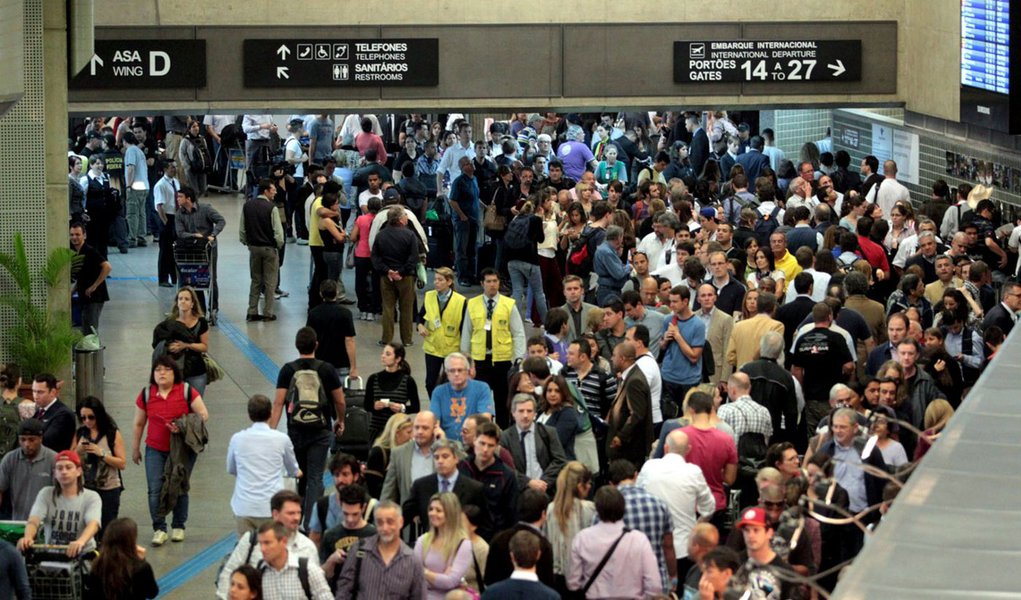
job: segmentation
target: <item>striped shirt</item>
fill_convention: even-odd
[[[579,379],[578,374],[573,368],[565,368],[562,373],[569,383],[574,384],[581,393],[590,412],[605,417],[617,393],[617,384],[616,379],[594,365],[584,379]]]
[[[363,600],[369,598],[376,600],[421,600],[425,593],[423,562],[406,543],[401,542],[399,552],[391,559],[389,564],[385,564],[378,549],[379,535],[363,539],[363,549],[364,553],[359,574],[359,593],[356,597],[352,591],[357,560],[353,558],[345,561],[337,585],[336,598],[350,598],[354,600]]]

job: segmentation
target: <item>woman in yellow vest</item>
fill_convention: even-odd
[[[434,285],[436,289],[426,292],[418,317],[418,333],[423,336],[426,368],[425,384],[430,397],[436,385],[436,381],[443,367],[443,361],[448,354],[459,351],[462,329],[466,307],[466,298],[454,290],[454,273],[450,268],[442,267],[435,270]]]

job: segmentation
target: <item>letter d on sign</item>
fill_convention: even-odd
[[[160,51],[149,51],[150,64],[149,75],[155,77],[164,76],[170,71],[171,65],[170,57],[166,52]]]

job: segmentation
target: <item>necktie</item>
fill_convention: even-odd
[[[449,492],[450,490],[450,484],[449,479],[443,478],[441,478],[441,491],[444,492]]]
[[[34,418],[38,420],[42,420],[45,413],[45,412],[42,408],[38,409],[37,410],[33,418]]]
[[[522,472],[528,474],[528,467],[527,463],[528,457],[528,453],[526,447],[526,437],[530,432],[530,430],[526,430],[521,432],[520,437],[522,456]]]
[[[491,323],[494,310],[494,301],[491,297],[486,299],[487,307],[486,321],[489,323],[489,327],[486,333],[486,354],[491,356],[492,352],[492,323]]]

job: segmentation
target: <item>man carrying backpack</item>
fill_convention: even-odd
[[[323,475],[331,440],[331,432],[340,437],[344,430],[345,401],[341,383],[333,366],[314,357],[318,343],[315,331],[309,327],[303,327],[296,333],[295,346],[299,353],[298,359],[283,366],[278,376],[270,426],[274,430],[286,409],[288,434],[293,444],[299,467],[304,475],[298,482],[298,492],[303,498],[303,527],[307,529],[315,503],[323,493]]]

